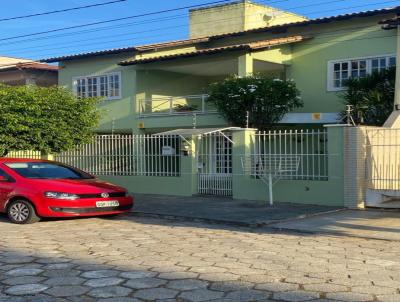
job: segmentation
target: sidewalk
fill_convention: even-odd
[[[279,222],[312,216],[323,213],[340,210],[341,208],[310,205],[306,205],[286,203],[278,203],[271,207],[264,202],[243,200],[234,200],[227,198],[223,198],[212,196],[199,196],[187,197],[156,195],[147,195],[135,194],[135,205],[133,212],[137,215],[153,216],[166,218],[199,220],[216,223],[222,223],[243,226],[259,227],[268,225]]]
[[[273,224],[273,229],[303,232],[307,232],[323,234],[327,234],[375,239],[394,241],[400,241],[400,210],[370,210],[348,210],[312,217],[306,219]]]

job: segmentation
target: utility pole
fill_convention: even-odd
[[[383,126],[390,128],[400,128],[400,13],[397,13],[395,18],[390,19],[381,21],[380,24],[382,24],[382,29],[387,30],[397,30],[397,40],[396,61],[396,70],[395,89],[394,110],[387,120]]]

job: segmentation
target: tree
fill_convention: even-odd
[[[214,83],[209,86],[209,97],[208,101],[214,104],[219,113],[233,125],[243,127],[246,125],[246,112],[249,111],[249,122],[250,126],[263,130],[280,121],[284,115],[292,110],[303,106],[299,91],[293,81],[286,81],[272,78],[261,75],[254,75],[245,77],[230,77],[220,82]]]
[[[346,91],[342,95],[345,104],[353,106],[353,118],[357,124],[375,125],[379,126],[383,125],[393,110],[394,102],[395,83],[396,71],[394,67],[380,72],[375,72],[361,79],[355,78],[351,78],[345,82]],[[345,111],[341,114],[345,116]]]
[[[69,90],[59,87],[52,87],[48,88],[32,86],[12,86],[0,85],[0,156],[4,156],[11,151],[29,150],[50,153],[55,153],[67,150],[75,147],[76,145],[88,142],[91,140],[93,130],[97,126],[99,118],[99,113],[96,105],[98,100],[92,98],[78,99]]]

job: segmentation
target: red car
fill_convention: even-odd
[[[118,186],[102,181],[87,173],[67,165],[51,161],[23,159],[0,158],[0,212],[6,213],[11,221],[18,224],[36,223],[42,217],[66,217],[112,215],[129,211],[133,206],[133,198],[129,196],[126,190]]]

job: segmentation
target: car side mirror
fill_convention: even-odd
[[[8,182],[9,180],[7,177],[3,176],[0,175],[0,182]]]

